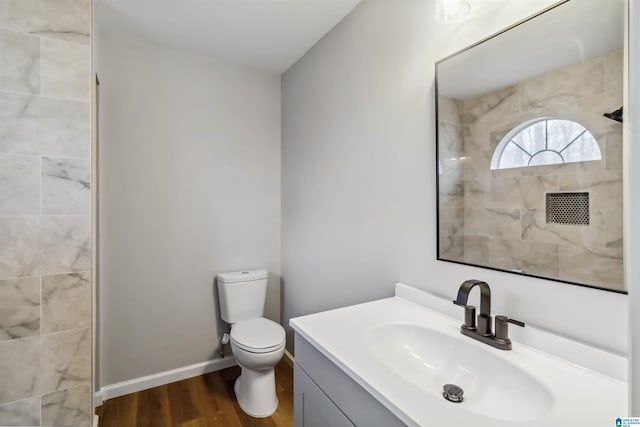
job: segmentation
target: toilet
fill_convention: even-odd
[[[278,404],[275,386],[274,366],[278,363],[284,354],[285,342],[285,331],[281,325],[263,317],[267,286],[268,271],[264,270],[255,270],[218,274],[217,279],[221,317],[224,321],[231,324],[230,341],[231,348],[242,373],[235,383],[234,389],[239,406],[248,415],[259,418],[268,417],[276,411]]]

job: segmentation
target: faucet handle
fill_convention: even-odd
[[[476,310],[475,306],[465,305],[464,321],[463,328],[469,330],[476,330]]]
[[[515,325],[521,327],[525,327],[525,323],[521,321],[515,319],[509,318],[507,318],[507,322]],[[497,315],[496,319],[498,317]]]
[[[461,304],[454,300],[453,303],[462,307],[464,307],[464,322],[461,328],[474,331],[476,330],[476,306]]]
[[[498,326],[502,326],[506,327],[508,322],[509,323],[514,324],[514,325],[522,327],[526,327],[524,322],[501,315],[497,315],[496,317],[495,315],[496,329]]]
[[[510,340],[508,336],[508,324],[510,323],[521,327],[525,327],[525,323],[516,319],[512,319],[502,315],[497,315],[499,316],[495,316],[495,339],[506,343],[510,343]]]

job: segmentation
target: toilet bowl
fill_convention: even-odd
[[[238,364],[241,368],[241,375],[236,381],[234,388],[238,403],[244,412],[254,417],[267,417],[273,414],[278,406],[278,400],[275,388],[274,366],[279,362],[283,355],[285,346],[285,333],[281,325],[264,318],[257,318],[244,321],[233,325],[231,331],[231,348]]]
[[[248,415],[259,418],[268,417],[276,411],[278,404],[275,383],[274,367],[284,355],[285,341],[285,331],[281,325],[263,317],[268,273],[264,270],[238,272],[218,274],[217,279],[222,320],[231,324],[230,339],[231,349],[241,370],[241,375],[236,381],[234,388],[239,407]]]

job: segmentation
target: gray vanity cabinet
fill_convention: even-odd
[[[405,425],[369,393],[302,337],[296,334],[295,341],[294,390],[294,427],[350,427],[354,426],[373,427],[399,427]]]
[[[346,416],[329,398],[297,364],[294,368],[294,426],[309,427],[353,427],[354,425]]]

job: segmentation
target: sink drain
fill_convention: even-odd
[[[443,387],[443,395],[445,399],[451,402],[458,403],[463,402],[463,393],[464,393],[463,389],[456,385],[452,384],[445,384]]]

